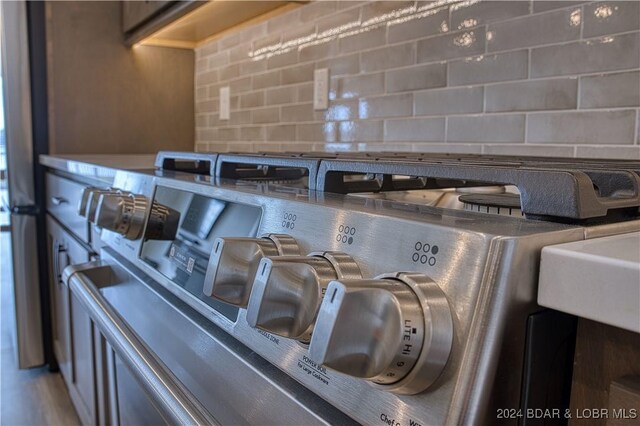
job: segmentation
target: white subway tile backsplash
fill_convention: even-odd
[[[580,108],[633,107],[640,106],[640,71],[618,73],[581,77],[580,102]]]
[[[577,94],[578,80],[575,76],[570,78],[550,79],[503,83],[488,85],[485,90],[487,112],[503,112],[567,109],[575,109],[577,105]]]
[[[573,157],[574,153],[574,147],[566,145],[540,145],[530,144],[518,144],[514,145],[506,144],[488,144],[484,146],[483,153],[495,155],[525,155],[536,156],[559,157]]]
[[[533,13],[543,12],[555,9],[573,7],[579,6],[588,2],[584,0],[580,1],[566,0],[533,0],[533,7],[532,9]]]
[[[239,128],[233,127],[222,127],[217,129],[217,138],[221,140],[230,141],[234,141],[238,140],[239,132]]]
[[[265,73],[257,74],[252,76],[252,85],[253,89],[258,89],[270,87],[274,87],[280,84],[281,80],[280,71],[271,71]]]
[[[297,126],[296,138],[300,141],[311,141],[334,142],[338,141],[337,132],[338,125],[334,121],[329,123],[298,124]]]
[[[314,64],[303,64],[305,65],[300,65],[283,69],[281,72],[281,81],[284,85],[288,84],[305,82],[309,81],[313,81]]]
[[[268,123],[276,123],[280,121],[280,109],[277,107],[269,107],[265,108],[256,109],[251,111],[252,115],[252,122],[257,124]]]
[[[339,49],[341,54],[354,52],[381,46],[385,43],[386,35],[386,25],[379,25],[381,26],[367,28],[360,32],[355,33],[352,35],[345,37],[339,39]]]
[[[573,8],[560,10],[542,14],[528,16],[517,19],[496,23],[488,26],[487,30],[491,35],[490,40],[487,41],[488,51],[500,51],[559,42],[575,40],[580,36],[582,13],[581,8]]]
[[[297,50],[287,52],[271,57],[266,60],[267,64],[267,69],[277,69],[297,64],[299,61],[299,55]]]
[[[483,111],[483,103],[484,99],[483,92],[483,87],[482,86],[471,87],[451,88],[418,92],[414,94],[414,110],[416,116],[446,115],[469,114],[475,114]]]
[[[597,2],[586,5],[584,9],[585,13],[584,20],[584,37],[590,37],[618,33],[637,30],[640,26],[640,2],[636,0],[630,1],[617,1]]]
[[[260,73],[267,70],[267,65],[266,61],[260,60],[246,60],[239,64],[240,70],[240,75],[250,75]]]
[[[452,30],[460,30],[489,23],[529,14],[530,5],[528,1],[481,1],[466,7],[455,8],[451,12],[451,26]]]
[[[264,127],[256,126],[244,126],[240,128],[240,139],[244,141],[260,141],[264,139]]]
[[[312,103],[307,103],[303,104],[299,104],[288,106],[283,106],[281,109],[281,119],[283,123],[304,122],[317,121],[321,121],[323,116],[323,111],[315,111]]]
[[[579,74],[617,70],[632,69],[640,67],[640,32],[612,36],[565,44],[541,47],[532,49],[531,58],[531,77],[539,77],[559,75]]]
[[[483,149],[482,145],[477,143],[473,144],[442,143],[417,143],[412,145],[412,151],[416,152],[447,153],[460,153],[481,154]]]
[[[388,43],[394,43],[416,39],[439,34],[443,32],[443,23],[445,24],[444,28],[448,29],[449,12],[448,7],[444,6],[435,9],[430,13],[425,13],[426,16],[418,18],[405,22],[392,23],[388,28]]]
[[[445,117],[439,118],[418,118],[402,119],[386,120],[384,132],[385,140],[390,141],[428,142],[444,142],[445,138]]]
[[[347,121],[338,123],[339,140],[349,142],[356,142],[369,141],[378,142],[383,140],[383,121],[379,120],[374,121],[370,120],[366,121]]]
[[[288,104],[294,102],[297,92],[297,88],[290,86],[286,86],[282,87],[271,88],[267,89],[265,93],[266,104],[271,105]]]
[[[316,68],[330,68],[330,75],[334,76],[341,75],[357,74],[360,70],[360,66],[359,53],[355,53],[350,55],[327,59],[316,63]]]
[[[633,144],[635,136],[636,112],[631,110],[608,111],[573,112],[545,113],[533,113],[528,115],[527,136],[527,141],[533,143],[557,143],[580,144]]]
[[[386,90],[390,93],[412,91],[431,88],[444,87],[446,84],[446,64],[441,63],[423,65],[387,71],[385,78]]]
[[[305,84],[298,85],[296,89],[297,90],[297,94],[296,98],[297,102],[309,102],[313,100],[313,83],[303,83]]]
[[[214,70],[206,71],[196,75],[195,79],[195,83],[197,87],[201,87],[218,82],[218,70]]]
[[[316,60],[323,59],[331,57],[336,56],[338,49],[338,40],[332,40],[332,41],[324,43],[314,45],[302,46],[299,52],[299,58],[300,62],[307,62],[312,60]]]
[[[228,84],[232,93],[238,93],[245,92],[251,90],[252,86],[252,82],[251,77],[242,77],[228,82]]]
[[[485,27],[476,27],[467,30],[444,34],[423,39],[417,42],[417,62],[421,63],[428,62],[441,61],[455,58],[466,57],[480,54],[485,52]]]
[[[389,15],[398,16],[406,16],[408,8],[411,8],[416,3],[413,1],[407,1],[395,0],[393,1],[380,1],[368,2],[362,6],[361,19],[363,23],[373,20],[380,19],[381,16]]]
[[[384,73],[374,73],[355,76],[350,76],[332,79],[331,83],[330,94],[330,99],[349,98],[358,98],[363,96],[380,94],[384,93],[384,86],[385,82],[384,77]]]
[[[408,116],[412,114],[412,108],[413,99],[411,94],[402,94],[398,95],[392,95],[367,98],[361,98],[359,105],[359,118],[362,119],[374,118],[395,117]]]
[[[336,14],[318,19],[315,20],[315,26],[316,26],[318,35],[324,37],[329,35],[329,32],[333,31],[337,28],[344,26],[349,26],[350,29],[355,24],[360,22],[360,8],[355,8],[346,11],[342,11]]]
[[[220,68],[219,72],[221,81],[230,80],[233,78],[238,77],[240,74],[240,64],[233,64]]]
[[[266,126],[266,139],[270,141],[295,141],[296,137],[296,125],[280,125]]]
[[[526,79],[528,71],[528,52],[525,50],[519,50],[505,53],[488,55],[483,55],[450,62],[448,73],[448,84],[451,86],[514,80]]]
[[[464,116],[454,116],[448,117],[447,132],[447,142],[477,142],[490,143],[494,142],[507,143],[511,143],[524,142],[525,118],[524,114],[504,114],[500,115]]]
[[[634,160],[640,160],[640,146],[600,146],[580,145],[576,147],[576,157],[589,158],[623,159]]]
[[[195,78],[196,150],[401,150],[503,154],[640,158],[640,1],[469,1],[435,2],[421,1],[315,1],[264,21],[229,33],[196,48]],[[327,110],[313,110],[313,71],[321,67],[330,69],[330,102]],[[218,90],[226,85],[231,89],[231,118],[225,122],[218,119]]]
[[[337,5],[338,1],[330,1],[321,1],[312,3],[307,6],[309,7],[302,8],[300,11],[299,18],[301,22],[312,22],[318,19],[319,17],[331,14],[337,10]]]
[[[229,64],[230,60],[230,55],[228,50],[224,50],[205,57],[208,59],[208,66],[211,68],[218,68],[225,65]]]
[[[251,111],[247,110],[242,110],[236,111],[232,110],[230,118],[228,121],[219,122],[218,125],[247,125],[252,123]]]
[[[338,101],[332,102],[328,109],[324,111],[324,121],[342,121],[353,120],[357,119],[358,115],[358,109],[359,105],[357,100],[342,100]]]
[[[360,58],[361,68],[362,72],[370,72],[410,65],[415,63],[416,47],[416,43],[412,42],[362,52]]]
[[[264,105],[264,91],[256,91],[248,93],[239,96],[240,108],[250,108],[259,107]]]

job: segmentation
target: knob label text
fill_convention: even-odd
[[[298,360],[297,364],[298,368],[299,368],[319,381],[328,386],[330,378],[328,375],[326,368],[316,363],[305,355],[300,359]]]

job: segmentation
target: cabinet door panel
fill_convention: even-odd
[[[70,343],[69,293],[68,288],[61,280],[61,274],[62,270],[68,263],[68,257],[64,244],[64,237],[62,228],[50,217],[47,217],[48,235],[48,246],[49,258],[51,298],[53,325],[52,329],[54,346],[54,351],[60,371],[63,377],[68,384],[72,383],[71,370]]]
[[[96,420],[95,401],[95,387],[93,341],[93,328],[92,321],[79,300],[71,293],[70,303],[71,313],[73,357],[74,382],[73,384],[78,397],[77,399],[83,407],[76,407],[84,424],[95,424]]]

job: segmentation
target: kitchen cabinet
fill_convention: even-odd
[[[94,368],[93,325],[90,317],[76,297],[73,293],[71,293],[69,306],[71,321],[71,339],[72,355],[73,381],[70,385],[70,392],[77,411],[80,418],[85,425],[90,424],[96,424],[96,385],[94,377]]]
[[[132,46],[138,43],[149,45],[192,49],[205,42],[214,36],[249,21],[254,23],[298,7],[306,2],[274,1],[255,1],[148,1],[144,2],[128,1],[122,2],[122,20],[126,46]]]
[[[124,32],[128,32],[156,16],[173,3],[176,3],[173,1],[152,1],[147,0],[143,1],[122,1],[122,12],[123,28]]]
[[[47,219],[49,256],[51,284],[50,289],[51,298],[53,327],[52,328],[54,351],[58,364],[61,373],[64,378],[71,377],[70,340],[69,291],[66,285],[63,283],[61,274],[63,268],[69,264],[68,246],[65,246],[64,231],[49,215]]]
[[[93,327],[91,319],[77,299],[72,293],[62,278],[62,271],[68,266],[74,264],[85,263],[91,260],[92,252],[86,248],[79,242],[55,219],[47,214],[47,219],[51,284],[50,289],[52,309],[54,353],[58,362],[59,368],[69,391],[72,401],[83,424],[96,424],[96,398],[94,366]]]

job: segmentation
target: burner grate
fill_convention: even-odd
[[[395,152],[367,152],[321,153],[307,152],[261,153],[187,153],[162,151],[157,156],[156,167],[172,170],[206,174],[227,179],[293,183],[312,190],[345,194],[364,192],[405,191],[409,190],[494,185],[515,185],[519,191],[522,212],[528,217],[571,221],[606,217],[620,213],[637,216],[640,205],[640,161],[507,156],[493,155]]]
[[[383,160],[369,161],[336,159],[321,161],[316,190],[341,193],[390,191],[421,188],[425,189],[495,184],[516,186],[520,193],[522,211],[528,217],[540,217],[577,220],[604,217],[611,213],[629,210],[636,216],[640,205],[640,178],[633,164],[629,164],[631,170],[598,167],[588,162],[570,164],[571,169],[556,164],[549,167],[545,164],[512,159],[506,161],[474,157],[450,159],[439,157],[424,157],[419,160]]]

